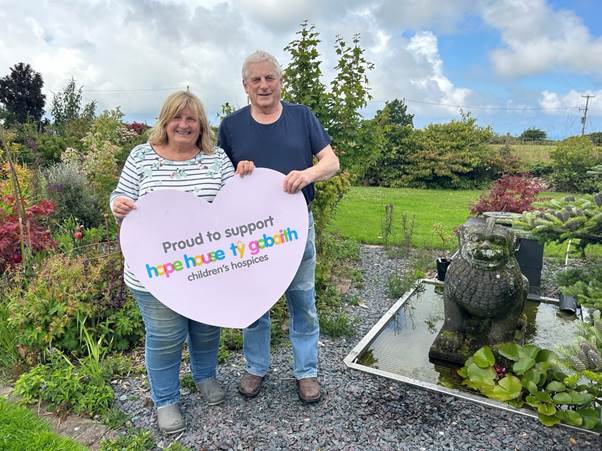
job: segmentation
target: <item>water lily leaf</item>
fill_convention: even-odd
[[[537,385],[541,382],[543,382],[543,378],[545,378],[545,372],[541,371],[536,367],[527,371],[522,377],[523,384],[530,381]]]
[[[577,412],[572,410],[560,410],[556,412],[556,417],[560,418],[564,422],[570,425],[575,426],[581,426],[583,423],[583,419],[581,415]]]
[[[552,397],[547,392],[539,391],[533,395],[535,396],[535,397],[538,401],[546,403],[553,403],[554,401]]]
[[[553,351],[546,349],[540,349],[538,354],[537,352],[536,362],[553,362],[557,360],[557,356]]]
[[[571,404],[572,398],[570,394],[566,392],[561,392],[554,395],[553,400],[558,404]]]
[[[545,425],[546,426],[551,427],[559,423],[560,419],[555,416],[548,416],[540,414],[539,413],[538,417],[541,423]]]
[[[582,416],[583,422],[583,427],[587,429],[594,429],[601,424],[600,420],[602,412],[598,409],[590,408],[583,408],[575,410]]]
[[[522,381],[523,386],[532,394],[537,393],[539,390],[538,386],[533,382],[531,381]]]
[[[475,363],[473,363],[467,367],[467,372],[468,376],[471,381],[485,381],[489,380],[492,381],[496,378],[496,373],[493,367],[481,368]]]
[[[510,342],[508,343],[504,343],[497,345],[496,349],[502,356],[511,360],[515,361],[519,360],[519,356],[520,346],[515,343]]]
[[[557,381],[552,381],[547,385],[546,390],[554,392],[562,392],[566,390],[566,386],[562,383]]]
[[[541,349],[536,346],[532,345],[526,345],[519,349],[519,356],[522,360],[522,358],[526,358],[535,359]]]
[[[522,385],[520,381],[516,376],[509,374],[500,380],[498,384],[493,388],[491,397],[498,400],[502,401],[506,401],[518,398],[522,391]]]
[[[528,395],[525,399],[528,405],[534,408],[538,408],[541,403],[536,397],[532,395]]]
[[[487,345],[477,350],[473,356],[474,362],[481,368],[487,368],[495,363],[495,358],[493,353]]]
[[[552,404],[548,403],[541,403],[537,408],[538,413],[546,416],[550,416],[554,415],[557,411],[556,407]]]
[[[595,398],[592,394],[586,392],[582,392],[570,391],[569,393],[571,397],[571,404],[580,405],[586,404],[590,402]]]
[[[521,375],[534,366],[536,362],[535,362],[534,358],[528,357],[521,357],[518,361],[513,364],[513,372],[518,375]]]

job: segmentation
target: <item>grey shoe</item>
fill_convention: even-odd
[[[173,434],[184,431],[186,429],[186,425],[180,410],[179,404],[171,404],[157,408],[157,416],[159,429],[164,433],[169,434]]]
[[[215,379],[207,379],[196,383],[197,388],[204,399],[205,398],[209,406],[217,405],[223,402],[225,398],[225,393],[222,387],[219,382]]]

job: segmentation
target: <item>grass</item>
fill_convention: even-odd
[[[442,248],[443,244],[433,231],[433,224],[441,223],[445,231],[451,233],[455,227],[465,222],[469,214],[469,206],[477,200],[482,191],[468,189],[463,191],[368,187],[352,187],[338,206],[331,228],[343,236],[367,244],[382,244],[381,229],[381,221],[384,215],[385,205],[390,204],[394,205],[391,236],[390,243],[400,245],[403,239],[401,226],[403,213],[416,218],[412,240],[412,246],[420,248]],[[455,237],[444,246],[451,250],[455,245]]]
[[[86,448],[74,441],[66,437],[61,436],[51,431],[50,427],[47,423],[25,408],[13,404],[4,398],[0,398],[0,449],[5,450],[36,451],[42,450],[47,451],[84,451]]]
[[[434,190],[403,188],[352,187],[338,206],[330,230],[363,244],[383,244],[381,223],[385,214],[385,205],[390,204],[394,205],[390,243],[400,245],[404,239],[402,231],[402,218],[404,213],[416,217],[412,239],[412,246],[419,249],[443,249],[452,250],[457,247],[457,241],[453,232],[456,227],[464,223],[469,215],[470,205],[476,201],[482,192],[477,190]],[[562,245],[551,243],[545,246],[545,257],[564,258],[566,243]],[[557,198],[566,195],[566,193],[543,192],[540,196]],[[438,237],[436,224],[440,224],[440,229],[447,238],[445,243]],[[591,249],[587,255],[600,255],[602,251]]]
[[[550,162],[550,152],[556,147],[555,145],[537,144],[511,144],[510,147],[515,155],[517,155],[522,163],[528,165],[541,162]],[[505,146],[501,144],[490,144],[491,147],[497,150]]]

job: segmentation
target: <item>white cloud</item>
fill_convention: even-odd
[[[564,10],[554,10],[546,4],[544,0],[482,0],[482,17],[491,26],[499,30],[505,46],[491,51],[491,58],[496,70],[503,75],[514,76],[538,73],[551,69],[561,69],[592,74],[602,74],[602,38],[592,37],[580,18],[572,12]]]
[[[591,90],[580,92],[572,90],[565,94],[559,94],[555,92],[545,90],[541,94],[539,102],[540,107],[548,114],[562,114],[568,110],[578,110],[584,108],[586,99],[583,97],[587,95],[594,96],[589,99],[588,108],[589,113],[598,115],[602,113],[602,89],[593,91]]]

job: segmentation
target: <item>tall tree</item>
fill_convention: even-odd
[[[14,122],[23,123],[31,121],[39,121],[44,113],[45,95],[42,94],[43,80],[40,74],[34,71],[30,64],[19,63],[10,69],[10,74],[0,79],[0,101],[4,106],[8,122]]]
[[[527,141],[542,141],[546,139],[548,134],[544,131],[540,129],[534,128],[530,128],[522,132],[519,138],[522,140]]]
[[[60,127],[70,122],[81,118],[86,119],[90,119],[94,118],[96,104],[95,100],[82,107],[82,94],[83,86],[78,86],[74,79],[75,78],[71,78],[64,90],[54,95],[50,111],[56,125]]]

